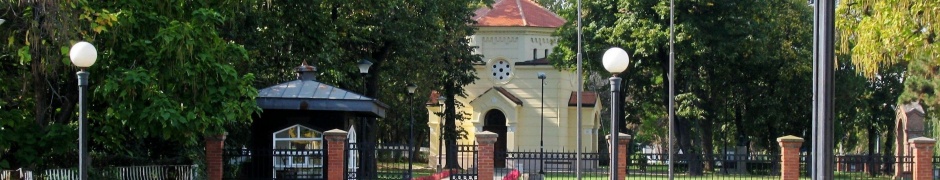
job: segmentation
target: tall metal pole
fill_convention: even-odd
[[[813,148],[812,178],[818,180],[827,180],[833,178],[833,98],[834,89],[833,87],[834,57],[834,32],[835,0],[817,0],[814,7],[814,72],[813,89],[814,93],[813,98]]]
[[[674,131],[675,123],[675,84],[675,71],[674,66],[675,62],[674,41],[675,41],[674,14],[674,0],[670,0],[670,23],[669,52],[669,68],[668,79],[669,83],[668,102],[668,124],[669,128],[668,133],[668,161],[669,159],[668,168],[668,180],[674,180],[674,143],[675,135]]]
[[[90,164],[90,160],[88,152],[88,126],[86,102],[86,95],[88,80],[89,73],[83,69],[76,73],[78,78],[79,92],[79,161],[80,167],[79,165],[80,179],[83,180],[88,180],[88,171]]]
[[[577,143],[576,152],[576,180],[581,180],[581,162],[582,140],[582,114],[581,110],[582,106],[583,76],[582,71],[582,58],[581,53],[582,49],[581,45],[582,41],[581,16],[581,0],[577,0],[577,50],[576,54],[577,64],[578,86],[576,98],[577,102],[576,108],[577,106],[577,122],[576,139]]]
[[[621,111],[618,101],[620,99],[619,95],[620,89],[621,78],[615,74],[609,79],[611,86],[611,106],[610,108],[611,114],[610,149],[610,163],[609,167],[610,173],[610,180],[618,180],[617,175],[618,157],[617,159],[618,153],[619,133],[618,129],[619,123],[618,121],[619,117],[619,111]]]
[[[540,155],[539,159],[540,159],[539,165],[540,171],[539,169],[540,178],[544,179],[544,104],[545,106],[544,99],[544,82],[546,77],[544,73],[540,73],[539,72],[538,77],[541,81],[541,105],[540,110],[541,110],[540,114],[541,118],[540,123]]]
[[[414,99],[414,93],[410,91],[411,98],[410,102],[411,106],[410,111],[411,109],[410,125],[409,146],[408,148],[409,152],[408,169],[408,173],[404,179],[408,180],[412,179],[413,171],[413,164],[415,152],[414,147],[414,140],[415,142],[414,133],[414,107],[413,103]]]
[[[358,148],[359,158],[359,166],[357,169],[357,178],[363,178],[367,179],[373,174],[372,164],[375,159],[373,155],[374,151],[372,148],[375,142],[370,138],[370,131],[373,131],[369,125],[367,117],[359,117],[360,124],[360,128],[361,132],[357,132],[361,135],[356,138],[361,137],[365,140],[357,141],[356,147]],[[363,59],[359,62],[360,68],[360,73],[363,80],[363,84],[362,91],[363,95],[367,95],[369,90],[368,85],[368,71],[371,66],[371,62]],[[362,68],[366,68],[363,70]]]

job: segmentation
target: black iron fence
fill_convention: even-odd
[[[495,152],[495,156],[505,158],[505,168],[496,168],[496,176],[518,176],[519,179],[528,178],[535,176],[544,177],[543,179],[577,179],[577,164],[578,160],[576,152],[563,150],[550,150],[543,152],[539,150],[529,151],[503,152]],[[606,164],[607,158],[609,157],[607,153],[586,152],[588,153],[581,153],[581,177],[588,179],[600,179],[607,178],[609,169]]]
[[[270,150],[226,149],[224,155],[225,172],[224,179],[325,179],[326,166],[325,161],[325,153],[322,149],[300,150]],[[358,158],[361,154],[355,143],[349,143],[345,166],[349,179],[405,179],[412,177],[416,179],[442,173],[451,179],[478,179],[479,155],[476,144],[457,146],[458,166],[425,175],[409,175],[408,166],[409,147],[401,145],[383,145],[375,146],[374,161],[377,167],[374,172],[363,172],[359,165],[369,160]],[[677,179],[780,179],[780,158],[779,154],[713,155],[708,162],[703,154],[680,154],[675,156],[674,174]],[[577,155],[570,151],[548,151],[544,152],[536,151],[494,152],[494,162],[500,162],[495,170],[496,179],[514,175],[518,179],[528,179],[537,176],[543,179],[573,179],[577,178],[576,169]],[[834,157],[835,179],[885,179],[910,178],[914,159],[910,156],[874,155],[839,155]],[[633,153],[628,156],[626,179],[665,179],[668,175],[669,160],[666,154]],[[609,168],[606,162],[610,156],[606,153],[596,153],[589,152],[581,154],[581,177],[589,179],[604,179],[609,176]],[[809,166],[810,155],[804,153],[800,155],[800,175],[806,178],[811,170]],[[940,171],[940,156],[932,158],[934,173]],[[356,173],[367,173],[369,178],[362,178]]]
[[[879,154],[874,154],[870,155],[864,154],[858,155],[838,155],[834,157],[834,166],[835,170],[834,175],[836,179],[881,179],[910,178],[913,166],[913,157],[909,156],[896,156],[890,155],[886,156]]]
[[[779,155],[773,154],[727,155],[717,154],[712,156],[710,160],[701,154],[678,154],[673,156],[675,162],[673,170],[676,177],[728,177],[734,179],[778,179],[780,167],[779,162]],[[627,172],[628,177],[640,179],[646,178],[657,179],[668,176],[668,167],[669,163],[668,154],[637,153],[629,156]]]
[[[457,146],[457,154],[458,166],[451,166],[445,165],[445,167],[451,167],[446,169],[448,173],[451,180],[458,180],[477,179],[478,175],[477,168],[478,170],[478,159],[479,161],[478,153],[477,144],[473,143],[474,144],[465,144]]]
[[[367,156],[367,154],[363,154],[362,148],[369,148],[363,143],[347,143],[346,164],[346,179],[379,179],[398,180],[411,178],[413,176],[409,171],[409,166],[408,161],[411,154],[411,149],[408,145],[400,144],[381,144],[374,146],[375,150],[374,156]],[[367,166],[374,162],[374,173]],[[374,157],[374,161],[368,159]]]
[[[775,154],[725,155],[714,155],[711,162],[705,161],[704,156],[699,154],[695,155],[681,154],[675,156],[674,175],[678,179],[780,179],[780,154]],[[834,157],[834,179],[895,179],[895,177],[910,177],[910,169],[913,165],[911,156],[896,157],[877,154],[873,155],[841,155]],[[668,177],[668,158],[666,154],[632,154],[629,159],[627,179],[663,179]],[[809,177],[811,156],[803,152],[800,156],[800,176]],[[899,171],[895,171],[897,167],[902,169]]]
[[[773,154],[723,155],[719,154],[713,155],[710,161],[706,161],[705,155],[699,154],[680,154],[675,156],[674,175],[677,179],[780,179],[780,154]],[[496,152],[497,157],[505,157],[505,168],[496,168],[497,177],[510,176],[512,171],[518,171],[518,178],[531,178],[531,176],[540,176],[544,179],[576,179],[575,168],[576,156],[575,152],[557,151],[551,151],[541,152],[537,150],[520,152]],[[909,177],[913,165],[911,156],[900,157],[877,155],[841,155],[834,157],[834,164],[836,169],[834,173],[836,179],[889,179]],[[666,179],[669,175],[668,167],[669,163],[667,154],[635,153],[628,156],[626,179]],[[606,163],[609,157],[607,153],[582,153],[582,164],[581,177],[591,179],[603,179],[609,177],[609,168]],[[805,153],[800,155],[800,173],[802,177],[808,177],[810,170],[809,164],[811,156]],[[934,169],[940,169],[940,156],[934,158]]]
[[[224,170],[223,179],[253,180],[268,179],[293,179],[316,180],[325,179],[326,166],[324,156],[325,152],[321,149],[309,149],[305,150],[287,149],[254,150],[244,149],[226,149],[223,154],[223,160],[225,165]]]

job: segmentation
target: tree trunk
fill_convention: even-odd
[[[886,138],[884,140],[884,146],[881,151],[883,156],[882,162],[884,163],[883,167],[893,167],[895,158],[894,157],[894,145],[895,145],[893,140],[894,140],[896,135],[894,130],[888,130],[886,134]],[[891,174],[891,168],[882,168],[882,174]]]
[[[868,144],[866,162],[866,166],[865,170],[867,174],[873,178],[875,174],[873,168],[874,170],[875,165],[874,161],[875,157],[874,150],[875,152],[875,146],[876,142],[875,137],[875,132],[874,125],[870,123],[868,123],[868,133],[867,131],[868,137]]]
[[[712,118],[706,118],[700,121],[702,129],[701,128],[702,136],[702,150],[704,154],[705,164],[704,171],[712,172],[715,164],[715,161],[713,153],[714,148],[713,147],[713,122]]]
[[[446,108],[445,113],[445,135],[446,157],[446,164],[445,168],[450,169],[454,168],[459,170],[460,166],[458,160],[458,153],[456,141],[458,136],[456,129],[456,109],[454,100],[457,89],[454,84],[452,80],[447,80],[445,83],[445,94],[447,98],[445,101]]]
[[[365,121],[361,127],[364,137],[363,136],[364,142],[356,142],[360,144],[360,158],[365,160],[360,165],[360,167],[364,173],[364,178],[375,178],[377,171],[377,158],[375,155],[377,145],[377,139],[376,132],[378,132],[378,126],[376,118],[370,117],[364,117]],[[372,53],[372,61],[373,65],[370,67],[369,74],[366,78],[365,87],[365,95],[372,98],[377,98],[379,91],[378,85],[383,68],[381,68],[389,53],[391,48],[390,43],[386,42],[380,50]]]
[[[698,151],[694,149],[693,144],[692,128],[691,121],[686,118],[681,118],[675,117],[676,121],[675,125],[676,129],[674,132],[676,133],[676,137],[679,147],[683,154],[682,155],[678,155],[679,159],[685,160],[687,162],[686,166],[688,166],[689,175],[696,176],[703,175],[702,168],[701,155]],[[677,158],[677,162],[679,162]]]

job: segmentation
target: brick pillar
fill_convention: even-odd
[[[206,136],[205,139],[206,143],[205,147],[206,153],[206,161],[208,177],[209,180],[221,180],[223,176],[223,164],[224,142],[225,138],[226,140],[227,133],[220,134],[211,136]]]
[[[495,166],[494,161],[495,155],[494,150],[495,152],[494,144],[497,140],[498,134],[493,133],[488,131],[483,131],[485,132],[480,132],[475,135],[478,146],[478,180],[493,180],[494,176],[494,168]]]
[[[617,167],[616,165],[618,175],[617,180],[621,180],[625,179],[626,175],[626,171],[628,164],[627,160],[628,150],[629,144],[632,138],[630,135],[622,133],[618,133],[618,153],[616,157],[618,162]],[[610,135],[606,135],[609,144],[609,147],[611,143],[612,145]]]
[[[912,147],[913,161],[913,180],[928,180],[933,179],[932,162],[933,152],[933,148],[936,142],[934,139],[923,137],[916,138],[910,139],[908,141]]]
[[[345,169],[345,159],[347,132],[342,130],[334,129],[324,132],[324,138],[327,142],[327,176],[326,176],[328,180],[341,180],[345,179],[344,171]]]
[[[781,180],[798,180],[800,175],[800,147],[804,141],[802,138],[790,135],[786,136],[777,138],[777,139],[781,148]]]
[[[780,143],[780,180],[795,180],[800,179],[800,148],[803,144],[803,138],[797,137],[791,135],[777,138],[777,142]]]

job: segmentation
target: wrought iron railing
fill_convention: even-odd
[[[408,171],[408,159],[411,149],[409,146],[401,144],[380,144],[374,147],[376,153],[372,156],[364,156],[363,152],[363,148],[367,148],[364,143],[347,143],[346,164],[346,179],[394,179],[396,180],[405,179],[412,176]],[[375,168],[374,172],[369,172],[368,168],[364,168],[363,166],[373,162],[375,163]],[[374,158],[374,160],[369,160],[369,158]]]
[[[457,152],[458,154],[457,159],[458,161],[457,166],[445,165],[447,167],[451,167],[446,169],[449,173],[450,179],[457,180],[473,179],[477,179],[478,173],[477,171],[478,167],[478,159],[479,161],[478,153],[477,144],[473,143],[474,144],[463,144],[457,146]]]
[[[312,180],[325,179],[325,152],[321,149],[306,149],[308,150],[286,149],[252,150],[244,149],[226,149],[223,155],[225,167],[224,179],[237,179],[241,180],[264,179],[307,179]]]
[[[498,175],[504,176],[513,174],[517,170],[520,176],[531,178],[534,176],[540,176],[546,179],[577,179],[577,164],[578,160],[576,151],[570,150],[547,150],[545,151],[537,150],[502,152],[496,152],[496,156],[501,156],[505,158],[505,168],[496,169]],[[587,153],[581,153],[581,177],[590,179],[607,178],[609,169],[606,164],[606,159],[610,156],[606,153],[589,152],[585,151]]]

